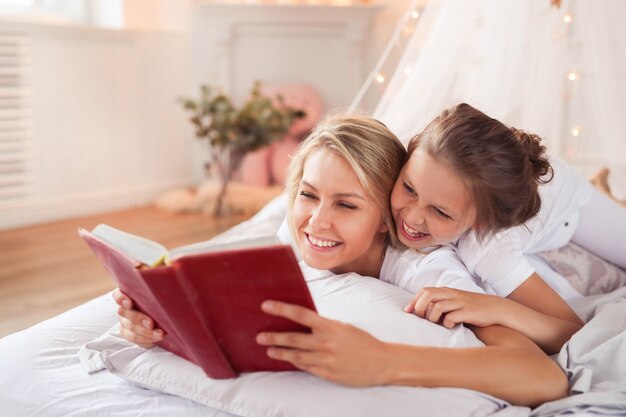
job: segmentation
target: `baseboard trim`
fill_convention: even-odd
[[[42,200],[32,199],[11,207],[0,209],[0,231],[29,226],[70,218],[91,215],[109,211],[120,210],[132,207],[150,204],[163,192],[177,188],[193,186],[194,180],[179,180],[166,183],[147,185],[140,188],[129,188],[71,196],[62,198]]]

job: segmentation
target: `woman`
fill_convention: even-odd
[[[510,329],[498,326],[471,329],[487,347],[455,349],[424,347],[384,343],[353,326],[324,318],[305,308],[277,302],[265,302],[263,310],[305,324],[312,329],[312,334],[266,333],[258,335],[258,343],[270,346],[267,354],[274,358],[289,361],[299,368],[326,379],[353,386],[385,385],[389,384],[434,387],[442,386],[467,388],[482,391],[514,403],[532,406],[567,395],[567,380],[561,370],[528,338]],[[404,150],[395,136],[380,123],[371,119],[355,117],[334,117],[322,122],[302,145],[290,166],[289,181],[289,224],[304,261],[310,268],[327,269],[335,273],[354,272],[393,282],[398,276],[386,276],[385,261],[401,259],[395,249],[388,247],[395,239],[392,217],[389,207],[389,195],[404,158]],[[434,255],[438,260],[450,255],[445,263],[446,270],[457,277],[429,280],[425,282],[446,285],[450,282],[472,282],[467,273],[453,256],[453,252],[444,249],[432,254],[407,252],[418,266],[410,270],[410,275],[428,276],[433,267],[440,273],[439,262],[430,262]],[[138,311],[122,307],[120,311],[123,337],[148,347],[157,340],[152,333],[153,321]],[[132,301],[118,291],[113,295],[121,306],[132,306]]]

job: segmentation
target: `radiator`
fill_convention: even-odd
[[[29,62],[29,39],[25,34],[0,32],[0,208],[26,198],[32,193],[33,181],[33,156],[31,126],[31,112],[29,98],[30,93],[27,74]]]

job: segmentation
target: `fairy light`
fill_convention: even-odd
[[[563,18],[564,22],[568,24],[572,22],[573,21],[573,17],[572,13],[566,13]]]
[[[572,70],[568,72],[567,76],[568,80],[573,81],[575,81],[579,79],[579,75],[577,71],[573,70]]]
[[[410,75],[412,71],[411,67],[408,67],[408,66],[404,68],[404,72],[406,75]]]
[[[571,130],[571,132],[572,136],[577,137],[581,134],[581,130],[580,126],[574,126]]]
[[[347,111],[352,112],[357,108],[363,99],[366,93],[371,87],[373,83],[383,84],[385,81],[385,77],[381,71],[392,52],[398,51],[402,52],[402,50],[406,45],[406,39],[410,37],[414,32],[416,23],[412,21],[419,19],[420,15],[418,10],[418,6],[422,0],[411,0],[410,6],[399,21],[391,38],[387,44],[382,54],[374,67],[354,98]],[[405,67],[404,71],[407,76],[410,72]]]

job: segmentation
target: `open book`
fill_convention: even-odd
[[[263,300],[272,299],[300,305],[316,310],[291,246],[281,244],[275,237],[254,239],[227,244],[213,245],[208,241],[177,248],[168,252],[166,248],[156,242],[101,224],[91,232],[79,228],[79,233],[121,289],[135,301],[137,308],[151,316],[166,335],[158,345],[198,365],[212,378],[228,378],[237,376],[240,372],[294,370],[290,363],[269,358],[264,347],[254,341],[260,331],[295,331],[306,332],[311,330],[287,320],[268,315],[259,310]]]

